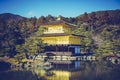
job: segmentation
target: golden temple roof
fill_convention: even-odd
[[[64,20],[55,20],[57,21],[53,21],[42,24],[45,25],[53,25],[64,24],[69,25],[71,27],[77,27],[77,25],[63,21]]]

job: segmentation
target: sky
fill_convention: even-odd
[[[113,10],[120,9],[120,0],[0,0],[0,14],[5,13],[11,13],[19,15],[26,17],[32,17],[36,16],[37,17],[50,15],[54,16],[58,17],[57,16],[61,15],[65,17],[75,17],[86,12],[88,13],[96,11],[107,10]]]

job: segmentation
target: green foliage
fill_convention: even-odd
[[[23,39],[21,31],[20,33],[20,28],[17,26],[10,26],[9,24],[9,26],[2,36],[0,36],[1,41],[0,44],[1,44],[0,48],[0,52],[1,54],[0,55],[4,55],[12,57],[16,54],[16,49],[15,51],[16,45],[20,45],[20,44],[24,43],[24,39]]]
[[[82,24],[77,28],[73,31],[73,34],[85,36],[86,37],[81,37],[81,45],[85,46],[88,51],[93,52],[92,50],[93,50],[94,45],[92,37],[93,35],[92,31],[89,29],[89,25],[85,23]]]
[[[22,56],[25,56],[27,54],[30,56],[37,54],[45,53],[44,52],[44,46],[45,48],[46,44],[44,44],[40,37],[41,34],[43,33],[44,29],[43,27],[40,27],[37,32],[36,32],[30,37],[25,39],[25,43],[21,45],[18,45],[17,47],[17,51],[21,54],[25,54]]]
[[[92,46],[92,42],[93,44],[92,39],[88,38],[83,38],[81,41],[82,45],[88,46]]]
[[[27,38],[25,42],[25,44],[23,44],[23,45],[18,47],[18,51],[19,53],[31,55],[31,56],[37,53],[38,54],[45,52],[44,51],[45,44],[43,42],[39,37],[34,37],[36,36],[28,38]]]
[[[43,33],[46,29],[45,27],[40,26],[35,34],[36,35],[42,35]]]
[[[96,48],[96,53],[100,54],[105,56],[108,55],[114,54],[115,55],[119,52],[120,48],[118,47],[120,47],[118,39],[117,42],[115,41],[106,40],[105,43],[105,44],[98,46],[97,50]]]

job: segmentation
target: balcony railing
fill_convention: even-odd
[[[64,55],[69,55],[67,56],[72,55],[72,52],[58,52],[50,51],[45,52],[48,54],[59,55],[63,56]]]

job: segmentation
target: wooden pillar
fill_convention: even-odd
[[[69,51],[69,45],[68,47],[68,53]]]
[[[70,69],[70,65],[71,64],[67,63],[68,65],[68,69]]]
[[[55,47],[56,49],[56,53],[57,51],[57,45]]]

